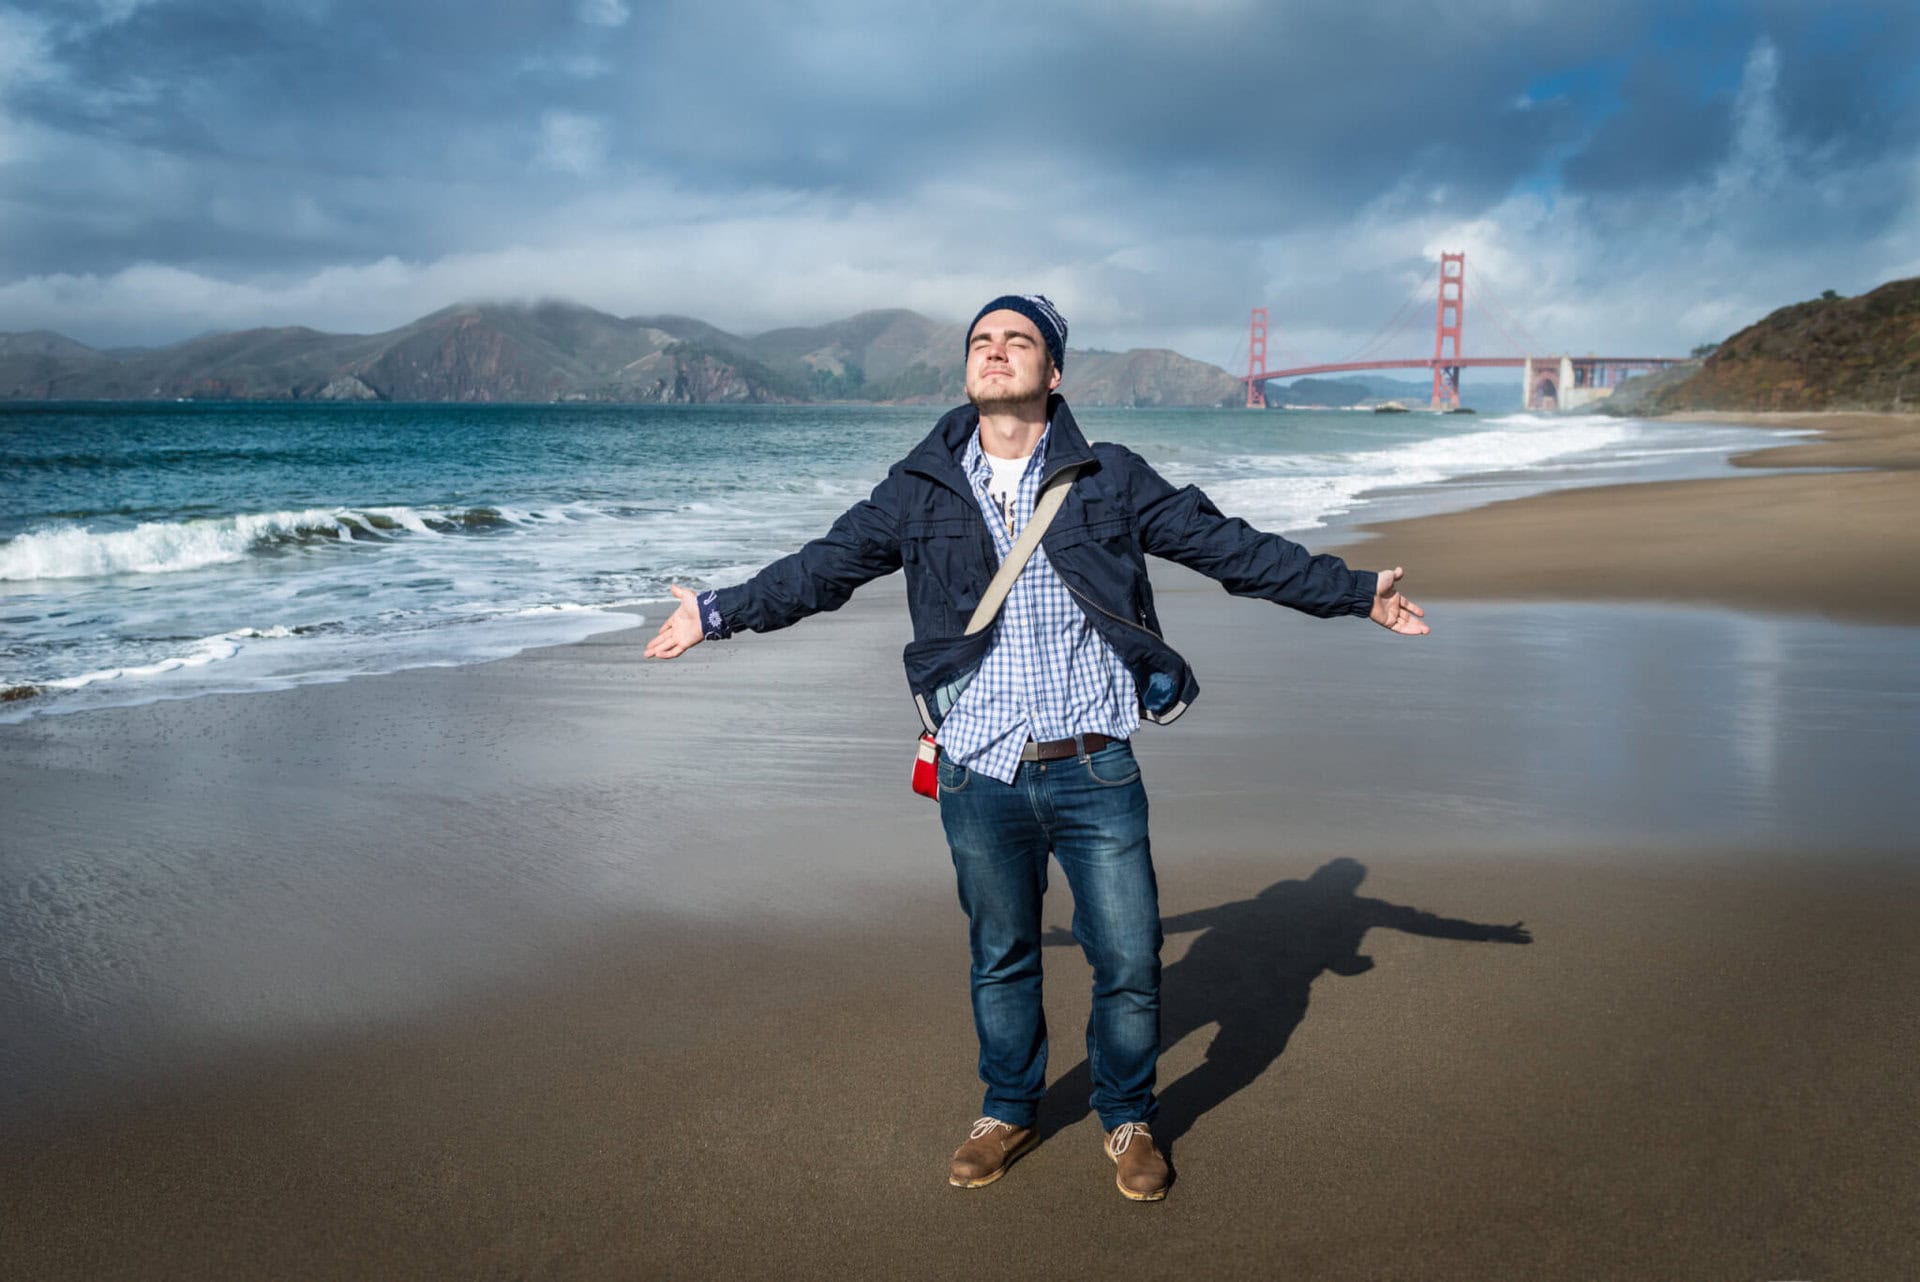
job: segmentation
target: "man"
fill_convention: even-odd
[[[1160,555],[1212,576],[1237,594],[1261,597],[1320,616],[1362,615],[1403,636],[1427,633],[1422,610],[1396,591],[1401,569],[1368,574],[1222,515],[1196,488],[1175,489],[1123,446],[1086,443],[1058,389],[1068,325],[1045,297],[1008,295],[987,303],[967,331],[965,385],[970,404],[949,412],[865,500],[841,516],[826,534],[740,585],[697,596],[676,586],[677,607],[644,652],[665,659],[738,630],[769,631],[843,604],[860,584],[904,567],[915,639],[904,652],[909,682],[928,729],[938,731],[940,811],[970,929],[972,1001],[985,1094],[983,1114],[950,1160],[950,1184],[973,1189],[994,1182],[1038,1137],[1033,1125],[1045,1085],[1047,1042],[1041,998],[1041,905],[1051,853],[1074,892],[1073,933],[1094,969],[1087,1046],[1096,1109],[1120,1193],[1139,1202],[1163,1199],[1171,1173],[1151,1134],[1159,1031],[1161,925],[1147,827],[1147,801],[1128,741],[1142,718],[1171,722],[1199,692],[1188,665],[1160,636],[1144,555]],[[965,636],[968,618],[1029,519],[1045,480],[1066,467],[1078,468],[1061,508],[989,628]]]

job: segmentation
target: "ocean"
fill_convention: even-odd
[[[101,403],[0,406],[0,724],[150,700],[279,688],[410,668],[481,662],[657,618],[672,582],[698,588],[736,581],[820,532],[926,432],[940,411],[930,407]],[[1717,475],[1731,452],[1780,437],[1753,429],[1576,416],[1377,415],[1360,411],[1077,410],[1089,439],[1121,441],[1143,454],[1173,483],[1200,485],[1225,511],[1313,544],[1361,522],[1456,507],[1547,488],[1635,478]]]

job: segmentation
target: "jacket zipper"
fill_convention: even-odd
[[[1064,576],[1060,576],[1060,581],[1074,597],[1093,610],[1113,621],[1146,633],[1162,644],[1167,644],[1161,635],[1141,623],[1126,619],[1106,609],[1086,596],[1067,582]]]

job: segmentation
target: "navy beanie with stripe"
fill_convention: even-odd
[[[1054,305],[1043,295],[1009,295],[995,298],[980,309],[967,330],[966,346],[970,348],[973,332],[981,318],[994,311],[1011,310],[1031,320],[1038,329],[1056,369],[1063,371],[1068,328],[1066,321]]]

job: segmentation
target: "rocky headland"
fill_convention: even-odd
[[[1856,297],[1827,296],[1783,307],[1718,344],[1700,362],[1625,382],[1605,406],[1607,412],[1634,415],[1711,411],[1782,412],[1865,411],[1912,412],[1920,398],[1920,277],[1893,281]]]

